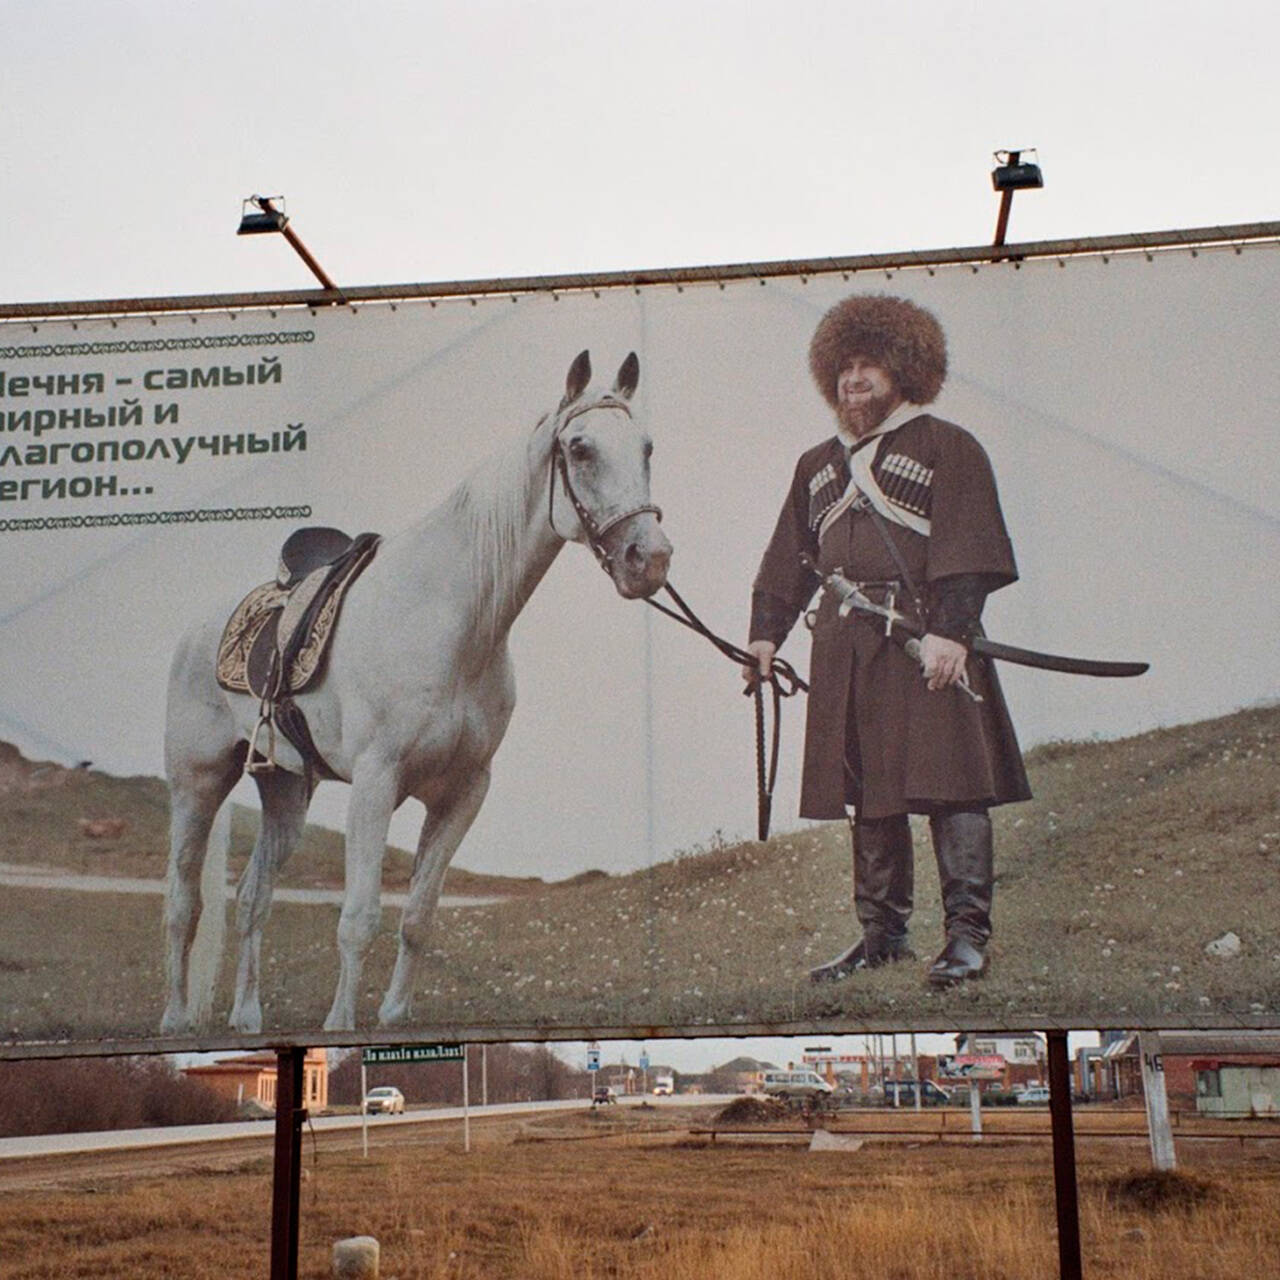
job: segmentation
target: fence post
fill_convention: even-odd
[[[1163,1066],[1160,1036],[1158,1032],[1142,1031],[1139,1035],[1139,1053],[1141,1061],[1145,1104],[1153,1167],[1159,1171],[1170,1171],[1176,1168],[1176,1155],[1169,1115],[1166,1081]]]

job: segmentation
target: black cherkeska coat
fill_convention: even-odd
[[[846,744],[855,730],[861,776],[859,813],[870,819],[954,804],[995,805],[1031,797],[1020,751],[992,663],[969,654],[969,681],[984,700],[977,704],[956,687],[930,693],[916,664],[877,622],[853,614],[841,620],[832,593],[824,592],[814,625],[800,815],[824,820],[844,816],[847,792]],[[910,472],[917,484],[907,499],[932,522],[928,536],[892,522],[886,527],[928,608],[937,583],[952,575],[978,575],[987,591],[1015,582],[1017,573],[989,461],[980,444],[964,429],[923,413],[861,447],[876,450],[873,472],[892,493],[895,473]],[[832,521],[819,542],[817,530],[822,505],[830,506],[831,468],[841,489],[848,474],[845,447],[834,437],[802,455],[754,585],[751,638],[781,643],[818,583],[800,559],[807,553],[824,573],[837,570],[858,583],[898,580],[904,577],[867,511],[847,511]],[[899,607],[911,610],[908,591],[899,595]]]

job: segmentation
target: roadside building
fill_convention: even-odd
[[[1189,1030],[1159,1032],[1161,1061],[1170,1107],[1226,1117],[1280,1116],[1280,1031],[1203,1031]],[[1102,1100],[1141,1099],[1143,1091],[1139,1032],[1118,1033],[1096,1053],[1076,1055],[1077,1087],[1088,1096]]]
[[[274,1052],[261,1052],[222,1059],[210,1064],[184,1068],[184,1074],[220,1094],[230,1098],[240,1105],[253,1104],[274,1111],[277,1094],[277,1058]],[[313,1110],[322,1110],[328,1106],[328,1076],[327,1053],[324,1048],[310,1048],[305,1054],[303,1066],[303,1105]]]

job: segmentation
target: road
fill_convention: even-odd
[[[56,1134],[0,1139],[0,1161],[47,1156],[96,1153],[260,1139],[269,1141],[274,1135],[274,1123],[270,1119],[213,1125],[183,1126],[87,1133]],[[583,1109],[591,1105],[586,1098],[508,1103],[470,1107],[471,1121],[554,1110]],[[369,1116],[369,1130],[381,1132],[399,1126],[462,1121],[465,1113],[462,1107],[409,1110],[401,1116]],[[729,1101],[732,1095],[705,1095],[666,1097],[637,1095],[618,1104],[625,1107],[642,1101],[655,1106],[687,1106],[692,1102],[714,1106]],[[317,1115],[308,1122],[318,1132],[361,1129],[362,1115]]]
[[[47,867],[31,866],[0,862],[0,885],[62,891],[161,895],[165,892],[165,881],[161,879],[78,874]],[[276,887],[273,894],[274,901],[322,905],[342,905],[345,893],[339,889]],[[487,905],[504,900],[499,897],[449,895],[441,895],[439,905],[446,908]],[[381,899],[383,907],[403,907],[407,901],[407,892],[383,891]],[[229,881],[228,894],[234,897],[235,883]]]

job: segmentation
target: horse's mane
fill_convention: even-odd
[[[549,412],[542,417],[528,436],[498,451],[470,473],[454,492],[453,501],[464,521],[470,553],[472,580],[479,583],[491,577],[495,587],[489,599],[490,617],[479,619],[491,636],[498,624],[498,607],[512,597],[528,511],[535,490],[547,488],[551,446],[557,418]]]

